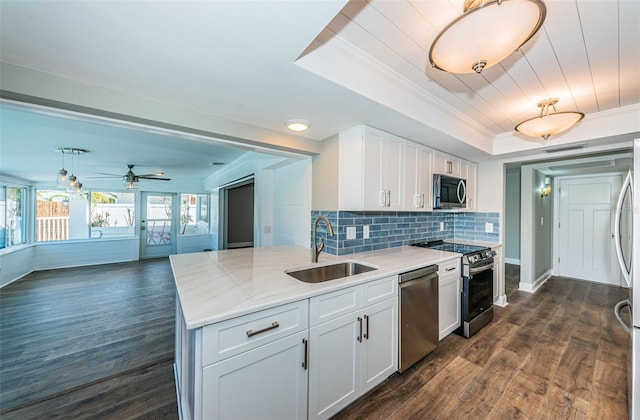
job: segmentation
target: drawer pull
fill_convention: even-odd
[[[456,270],[457,267],[449,267],[451,268],[446,268],[445,271],[447,271],[447,272]]]
[[[362,325],[362,319],[361,317],[357,317],[357,320],[359,324],[359,335],[357,336],[357,340],[358,342],[362,342],[362,332],[363,334]]]
[[[250,337],[263,333],[270,330],[275,329],[279,327],[279,322],[275,321],[269,326],[256,331],[250,330],[246,331],[247,336]]]

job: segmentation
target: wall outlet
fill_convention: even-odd
[[[544,224],[544,219],[542,216],[540,219],[540,225],[543,226]]]
[[[440,222],[439,225],[439,229],[440,231],[444,231],[445,229],[445,224],[444,222]]]
[[[363,239],[368,239],[370,237],[369,226],[370,225],[364,225],[363,228]]]
[[[485,223],[485,232],[488,233],[493,233],[493,223]]]
[[[264,226],[264,233],[267,234],[271,234],[272,232],[272,226],[268,225]]]
[[[353,226],[346,228],[347,238],[346,238],[347,240],[356,238],[356,228]]]

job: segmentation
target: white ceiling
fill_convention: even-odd
[[[3,65],[0,86],[4,91],[82,105],[99,102],[101,110],[114,111],[121,105],[101,99],[82,86],[98,87],[111,94],[137,99],[133,102],[172,105],[182,112],[210,116],[212,120],[240,123],[266,139],[290,136],[283,124],[289,118],[303,118],[311,121],[311,129],[300,137],[319,141],[357,124],[368,124],[474,161],[492,159],[500,140],[508,139],[511,152],[524,155],[539,152],[543,144],[514,136],[513,125],[537,114],[536,102],[551,96],[560,97],[559,110],[578,110],[588,114],[580,127],[547,143],[551,145],[577,141],[600,144],[629,139],[638,134],[640,122],[631,130],[615,131],[619,124],[609,124],[610,131],[592,130],[592,121],[626,112],[640,121],[640,2],[636,0],[545,0],[548,15],[541,31],[517,53],[479,75],[452,75],[429,68],[427,53],[432,40],[446,24],[462,11],[462,0],[398,1],[311,1],[85,2],[52,0],[46,2],[0,1],[0,57]],[[228,143],[198,142],[147,133],[132,135],[110,126],[99,128],[85,123],[79,136],[49,135],[42,131],[24,128],[35,124],[71,130],[72,121],[54,122],[38,115],[29,123],[2,109],[1,173],[32,179],[59,168],[59,156],[51,157],[53,147],[86,147],[105,167],[90,164],[86,171],[112,172],[128,163],[138,163],[142,172],[164,171],[169,176],[182,176],[211,160],[208,156],[224,154]],[[44,75],[49,83],[35,84],[32,74]],[[221,126],[218,133],[234,137]],[[11,164],[19,159],[21,172]]]

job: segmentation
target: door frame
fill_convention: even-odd
[[[165,257],[176,253],[177,245],[177,227],[179,224],[179,193],[145,191],[141,191],[140,196],[140,205],[139,246],[139,259],[145,259]],[[172,196],[171,213],[171,228],[169,232],[171,238],[170,245],[160,249],[160,246],[156,247],[158,252],[149,252],[148,249],[151,249],[147,243],[147,196]]]
[[[566,180],[592,178],[602,177],[617,176],[621,176],[621,185],[624,180],[624,173],[620,172],[606,172],[604,173],[592,173],[580,175],[557,176],[553,178],[553,189],[554,193],[553,212],[553,221],[552,252],[552,267],[553,275],[562,275],[559,273],[558,260],[560,256],[560,234],[559,230],[560,216],[560,199],[559,195],[561,182]],[[613,248],[612,259],[614,267],[618,267],[615,254],[615,249]],[[618,281],[622,282],[622,274],[619,270],[618,275]],[[613,225],[614,221],[612,219],[611,224],[611,232],[613,232]],[[615,213],[615,202],[612,209],[612,214]],[[615,247],[615,244],[612,241],[610,246]],[[603,284],[613,285],[611,283],[600,283]],[[592,280],[584,280],[588,281]]]

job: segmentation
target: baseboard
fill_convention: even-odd
[[[505,258],[505,263],[515,265],[520,265],[520,259],[510,258]]]
[[[505,307],[509,304],[507,301],[507,297],[506,295],[502,295],[498,297],[494,303],[494,305],[501,307]]]
[[[520,282],[519,285],[519,290],[530,293],[534,293],[550,278],[552,274],[552,270],[549,270],[542,275],[537,278],[532,284]]]

